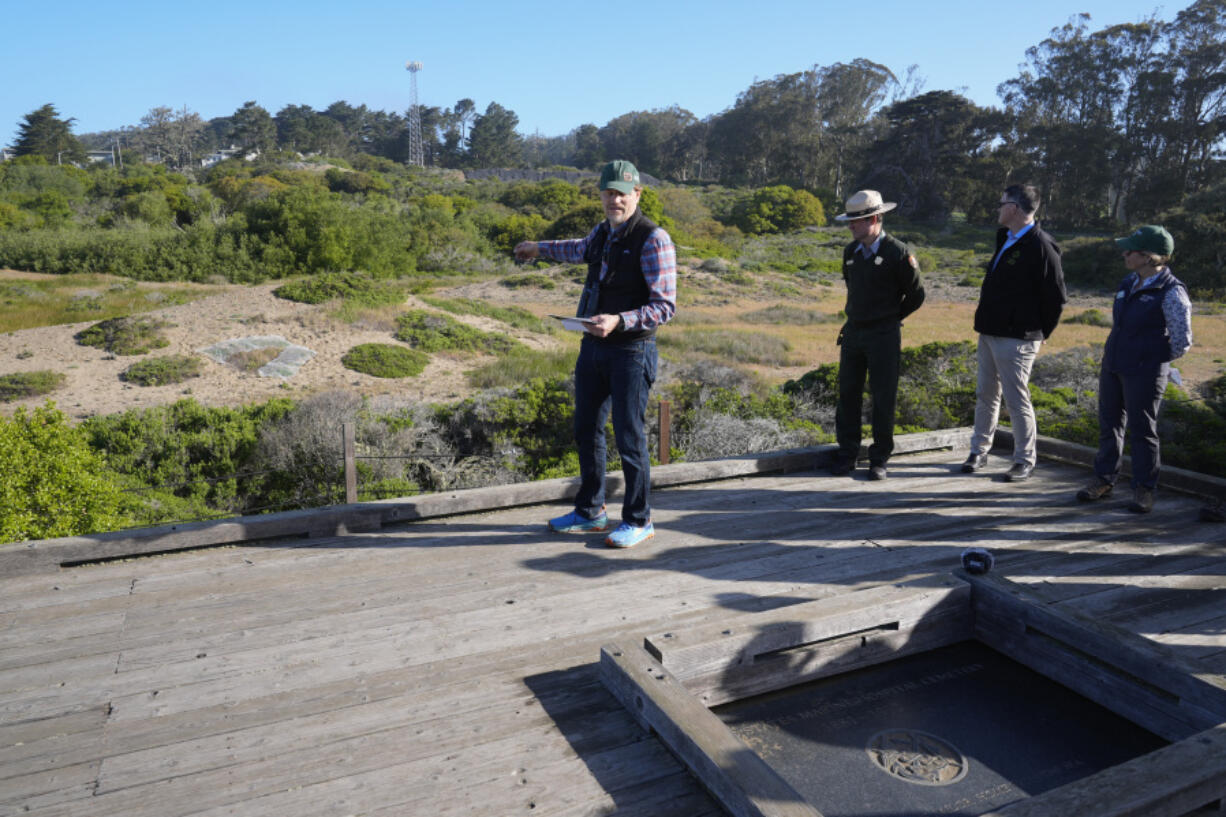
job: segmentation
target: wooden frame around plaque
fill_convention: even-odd
[[[982,817],[1117,817],[1144,814],[1148,817],[1175,817],[1216,805],[1217,814],[1226,815],[1226,685],[1216,678],[1199,678],[1167,649],[1138,636],[1044,604],[1022,586],[993,575],[972,576],[959,571],[788,606],[725,626],[711,625],[647,636],[642,646],[605,645],[601,654],[601,679],[643,727],[656,734],[733,817],[822,817],[813,807],[711,712],[709,707],[964,641],[974,639],[1173,743],[1161,749],[988,813]]]

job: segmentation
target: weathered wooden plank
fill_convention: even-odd
[[[821,815],[699,702],[649,654],[642,647],[624,648],[614,644],[601,649],[601,678],[610,690],[643,726],[659,736],[733,817],[765,817],[789,815],[816,817]]]
[[[1050,791],[1009,805],[983,817],[1051,817],[1055,815],[1076,815],[1080,817],[1179,817],[1226,797],[1226,723],[1151,753]]]
[[[65,766],[7,777],[0,781],[0,816],[7,817],[48,810],[60,810],[65,813],[90,814],[89,801],[92,797],[98,770],[98,762],[92,762]]]
[[[976,634],[981,641],[1168,739],[1178,739],[1226,719],[1226,683],[1201,680],[1170,651],[1140,637],[1070,611],[1053,609],[1012,582],[990,575],[965,577],[971,582]]]
[[[11,777],[30,775],[100,760],[105,752],[100,739],[108,708],[101,706],[55,717],[17,723],[0,723],[0,790],[4,789],[3,781]]]
[[[647,636],[644,647],[692,693],[708,706],[881,662],[902,655],[971,638],[970,586],[951,575],[935,575],[900,586],[889,585],[787,607],[729,622]]]

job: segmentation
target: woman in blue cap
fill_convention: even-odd
[[[1160,468],[1157,415],[1171,370],[1170,362],[1182,356],[1192,345],[1190,322],[1191,306],[1185,285],[1175,277],[1167,265],[1174,248],[1174,239],[1162,226],[1145,225],[1124,238],[1114,239],[1129,272],[1116,290],[1113,311],[1113,325],[1105,345],[1100,375],[1098,412],[1100,441],[1094,464],[1095,479],[1076,494],[1083,502],[1109,497],[1122,468],[1125,430],[1131,443],[1133,501],[1128,508],[1140,514],[1151,511]]]

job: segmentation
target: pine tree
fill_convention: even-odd
[[[84,147],[71,132],[71,126],[75,118],[61,119],[53,104],[49,103],[25,116],[23,122],[19,127],[15,151],[18,156],[31,155],[42,155],[49,163],[84,162],[86,157]]]

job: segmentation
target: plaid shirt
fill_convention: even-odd
[[[636,310],[620,313],[625,330],[652,329],[665,324],[676,312],[676,261],[673,241],[665,230],[657,227],[649,236],[643,246],[640,258],[640,264],[649,292],[648,303]],[[601,230],[608,230],[607,221],[602,221],[585,238],[553,241],[541,241],[537,243],[539,254],[547,259],[569,263],[583,263],[587,247]],[[602,280],[607,274],[607,259],[602,264],[600,274]]]

